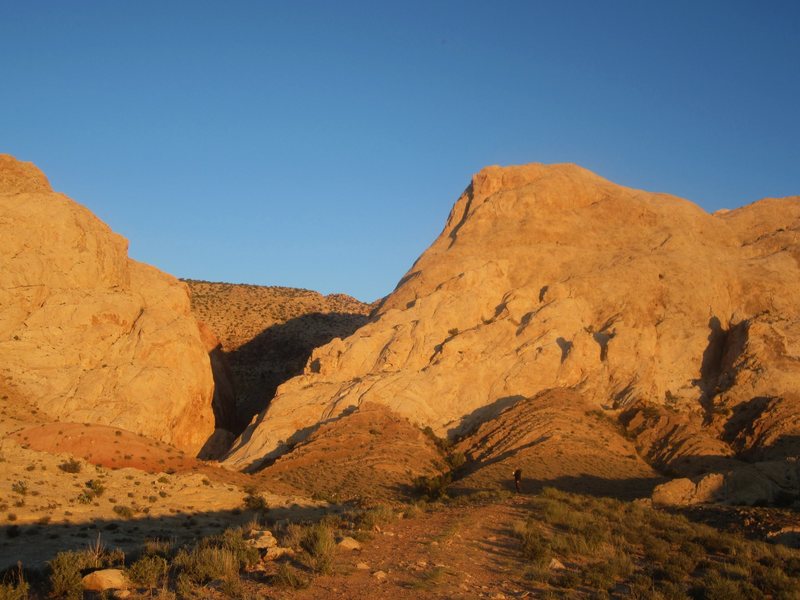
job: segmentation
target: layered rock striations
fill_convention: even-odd
[[[212,401],[214,389],[209,359],[190,309],[186,286],[172,277],[127,257],[127,242],[85,208],[63,195],[53,192],[43,174],[35,167],[3,154],[0,163],[0,303],[0,391],[11,400],[53,420],[105,424],[137,432],[197,453],[215,429]]]
[[[744,208],[711,215],[684,199],[619,186],[574,165],[533,165],[487,168],[478,173],[455,205],[443,231],[379,307],[369,322],[346,339],[337,339],[313,352],[302,375],[283,383],[267,410],[257,417],[235,444],[226,464],[249,469],[279,455],[321,424],[335,419],[347,409],[369,401],[380,404],[420,425],[430,425],[438,435],[463,436],[518,402],[548,390],[570,389],[588,406],[632,413],[649,406],[681,415],[681,445],[667,453],[652,439],[648,448],[668,463],[697,448],[716,459],[756,451],[761,456],[780,445],[780,453],[797,452],[800,431],[798,397],[800,378],[800,198],[762,200]],[[754,433],[737,417],[765,399],[772,403]],[[778,411],[784,416],[778,422],[770,416]]]

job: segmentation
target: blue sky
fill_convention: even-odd
[[[181,277],[299,287],[352,294],[368,302],[387,293],[440,231],[452,205],[475,171],[486,165],[574,161],[618,183],[683,196],[710,210],[738,206],[765,196],[800,195],[800,2],[561,1],[543,2],[293,2],[0,1],[0,150],[40,165],[56,188],[82,203],[130,240],[130,255]]]

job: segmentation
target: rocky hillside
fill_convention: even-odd
[[[214,389],[209,359],[190,309],[186,286],[174,278],[127,257],[127,241],[110,230],[86,208],[52,190],[45,176],[34,166],[0,154],[0,368],[0,396],[20,413],[36,414],[50,420],[109,425],[145,435],[197,454],[215,430],[212,400]]]
[[[367,316],[373,307],[344,294],[323,295],[317,292],[301,289],[185,280],[191,291],[193,311],[198,319],[209,326],[219,339],[222,358],[229,366],[237,401],[234,429],[242,430],[254,416],[264,409],[281,383],[301,373],[313,349],[326,344],[335,338],[348,336],[367,321]]]
[[[321,420],[329,421],[350,407],[369,401],[383,405],[442,436],[464,436],[486,421],[547,390],[573,390],[587,410],[605,411],[612,419],[626,410],[626,422],[644,408],[679,414],[687,437],[672,447],[666,430],[646,445],[639,430],[624,433],[640,440],[637,448],[655,465],[654,453],[709,456],[708,469],[720,455],[730,454],[736,462],[766,455],[779,460],[797,453],[800,437],[798,386],[800,379],[800,308],[796,295],[800,272],[800,198],[763,200],[737,210],[711,215],[684,199],[621,187],[574,165],[531,165],[515,167],[490,167],[479,172],[454,207],[443,231],[376,311],[371,321],[351,336],[315,350],[304,373],[283,385],[267,410],[241,437],[227,461],[230,466],[247,469],[287,451],[286,440],[313,432]],[[604,428],[589,429],[589,434],[606,435]],[[636,479],[642,472],[637,465],[629,475]]]

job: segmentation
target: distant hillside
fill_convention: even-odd
[[[184,280],[191,290],[192,309],[197,318],[210,326],[220,340],[224,354],[230,366],[236,388],[238,425],[241,430],[271,399],[278,385],[301,372],[312,350],[338,337],[346,337],[367,322],[367,316],[373,307],[344,294],[333,294],[326,296],[314,291],[294,288]]]

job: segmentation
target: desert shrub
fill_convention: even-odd
[[[0,600],[27,600],[29,596],[30,586],[25,579],[22,566],[18,565],[17,569],[9,571],[5,576],[0,584]]]
[[[549,542],[538,527],[530,521],[526,524],[516,523],[513,529],[514,534],[520,541],[523,555],[532,562],[535,567],[541,567],[547,565],[552,557]]]
[[[66,461],[58,465],[59,469],[65,472],[70,473],[79,473],[82,468],[81,462],[74,458],[71,458]]]
[[[167,574],[168,568],[167,562],[163,557],[152,555],[145,555],[131,565],[127,570],[128,575],[133,582],[143,587],[150,589],[159,586]]]
[[[28,493],[28,486],[26,482],[22,481],[18,481],[13,483],[11,487],[12,491],[13,492],[19,495],[24,496]]]
[[[94,496],[99,497],[103,495],[105,488],[102,482],[96,479],[94,480],[89,480],[86,482],[86,486],[88,489]]]
[[[307,528],[300,544],[302,549],[308,554],[309,560],[309,565],[315,572],[322,573],[328,573],[331,569],[336,545],[333,531],[330,526],[322,523],[318,523]]]
[[[726,577],[715,570],[709,570],[699,582],[695,589],[695,596],[707,600],[726,600],[749,597],[744,595],[738,581]]]
[[[296,549],[300,548],[305,529],[300,525],[293,523],[289,523],[284,531],[281,535],[281,545],[285,547]]]
[[[235,582],[239,580],[239,572],[242,567],[255,564],[260,558],[258,550],[249,545],[244,538],[242,529],[229,529],[218,535],[208,537],[201,540],[191,549],[181,549],[175,556],[172,563],[179,575],[183,575],[184,584],[187,586],[204,584],[211,580],[218,579],[228,582]]]
[[[240,528],[232,528],[224,531],[223,533],[205,538],[198,544],[202,547],[206,547],[223,549],[228,551],[233,555],[237,562],[237,568],[254,565],[260,560],[260,556],[259,551],[248,543],[244,536],[244,531]]]
[[[143,552],[147,555],[168,557],[172,551],[173,543],[171,540],[165,540],[157,538],[146,540],[143,546]]]
[[[446,461],[449,467],[454,471],[458,469],[464,465],[466,461],[465,455],[461,452],[451,452],[446,456]]]
[[[188,600],[201,597],[197,593],[197,586],[186,573],[180,573],[175,579],[175,590],[178,597],[184,600]]]
[[[376,526],[387,524],[395,520],[396,516],[394,512],[390,506],[383,504],[380,504],[365,510],[361,513],[358,519],[360,527],[371,530]]]
[[[81,600],[83,596],[80,567],[83,563],[79,553],[70,551],[58,553],[49,563],[49,580],[51,596],[68,600]]]
[[[283,562],[278,565],[277,571],[272,580],[275,585],[286,588],[295,589],[303,589],[309,586],[309,580],[305,577],[296,569],[289,564],[284,562]]]
[[[446,438],[441,438],[436,435],[433,430],[430,426],[427,426],[422,429],[422,431],[434,444],[441,453],[447,454],[452,446],[452,442]]]
[[[190,550],[180,549],[173,560],[173,567],[183,574],[194,584],[203,584],[216,579],[227,579],[238,578],[239,570],[239,562],[235,555],[228,549],[216,547],[196,547]]]
[[[753,585],[764,593],[770,594],[776,598],[793,598],[797,592],[797,583],[795,578],[791,577],[787,574],[787,570],[776,566],[768,567],[757,565],[754,569],[752,580]]]
[[[449,473],[444,474],[429,476],[420,476],[414,479],[413,484],[413,488],[415,493],[430,500],[437,500],[447,496],[447,488],[453,479]]]
[[[263,512],[269,509],[266,499],[257,492],[249,493],[244,497],[243,505],[246,510],[259,511]]]
[[[130,507],[122,505],[115,505],[113,508],[114,513],[118,515],[122,518],[129,519],[133,518],[135,512]]]

